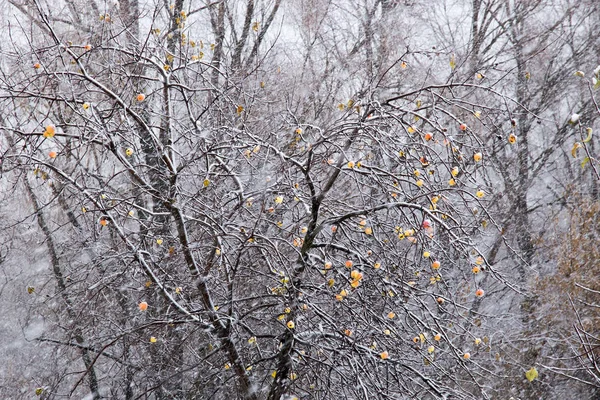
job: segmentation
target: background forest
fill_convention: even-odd
[[[600,223],[598,137],[600,70],[600,4],[593,0],[173,0],[5,0],[1,2],[0,121],[0,398],[237,399],[584,399],[600,397]]]

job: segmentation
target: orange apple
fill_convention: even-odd
[[[46,138],[51,138],[55,135],[56,129],[54,126],[54,125],[49,124],[51,125],[47,125],[45,131],[43,135]]]
[[[141,311],[146,311],[148,307],[148,303],[144,301],[143,301],[139,303],[138,307],[140,310]]]
[[[363,278],[363,274],[361,273],[357,270],[353,270],[351,273],[351,278],[355,280],[361,280]]]
[[[433,262],[431,266],[432,269],[436,270],[440,268],[441,264],[440,262],[436,260],[436,261]]]
[[[483,297],[485,293],[483,289],[479,288],[475,293],[476,296],[479,297]]]
[[[145,94],[141,93],[136,96],[136,100],[139,102],[143,102],[145,99]]]

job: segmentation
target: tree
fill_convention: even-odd
[[[3,50],[7,67],[0,82],[4,113],[3,187],[27,193],[26,210],[7,218],[6,227],[35,219],[37,229],[15,233],[24,237],[40,235],[50,267],[42,283],[29,283],[30,314],[46,317],[46,328],[35,340],[57,351],[56,364],[36,386],[40,395],[140,398],[268,398],[493,398],[503,342],[496,343],[492,328],[508,318],[491,310],[506,293],[523,293],[525,268],[534,261],[533,240],[512,235],[504,226],[529,224],[528,191],[532,181],[553,159],[542,152],[531,177],[518,183],[503,169],[508,159],[485,132],[497,134],[500,125],[518,115],[519,140],[543,110],[557,106],[543,94],[538,110],[524,100],[522,58],[536,58],[541,52],[518,53],[523,39],[514,31],[538,5],[512,13],[510,4],[490,5],[478,27],[482,2],[474,2],[471,58],[449,49],[433,49],[398,31],[395,20],[419,10],[396,1],[303,1],[296,7],[277,1],[177,2],[171,5],[124,2],[103,8],[93,2],[85,11],[68,2],[63,9],[38,3],[10,3],[21,13],[19,33],[28,40],[14,40]],[[510,58],[517,63],[517,77],[501,73],[490,83],[473,83],[470,77],[488,62],[484,57],[500,43],[510,44]],[[517,283],[494,264],[503,243],[509,256],[522,259]],[[484,27],[512,25],[507,37],[486,39]],[[531,155],[527,147],[519,147],[520,167],[527,172]],[[499,181],[508,189],[505,203],[497,192]],[[555,134],[564,138],[567,124]]]

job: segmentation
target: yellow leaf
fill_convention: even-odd
[[[244,111],[244,107],[240,105],[238,105],[236,109],[237,114],[240,115],[242,115],[240,114]]]
[[[586,129],[587,135],[587,136],[583,141],[583,143],[586,143],[590,141],[592,137],[592,132],[593,132],[592,128],[587,127],[589,128]]]
[[[578,142],[575,142],[571,151],[572,157],[577,157],[577,150],[582,147],[582,144]]]
[[[581,167],[584,168],[586,164],[590,161],[590,158],[589,157],[585,157],[583,161],[581,163]]]
[[[537,378],[538,376],[538,372],[536,368],[534,367],[533,367],[524,373],[528,381],[531,382]]]
[[[455,56],[453,53],[450,58],[450,66],[452,70],[454,70],[456,66],[456,63]]]

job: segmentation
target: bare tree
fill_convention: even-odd
[[[35,338],[53,353],[55,365],[36,387],[38,395],[140,398],[492,398],[515,373],[502,371],[507,342],[493,331],[506,322],[523,334],[534,312],[525,310],[516,319],[507,298],[528,299],[527,274],[535,260],[535,236],[545,228],[531,222],[537,206],[530,191],[559,165],[561,144],[575,131],[565,118],[558,118],[542,149],[536,135],[552,123],[546,113],[563,113],[564,100],[557,95],[574,82],[568,55],[555,58],[539,84],[535,74],[552,51],[571,47],[576,56],[586,58],[582,42],[556,40],[551,31],[581,31],[589,15],[565,2],[551,25],[532,32],[533,21],[549,10],[539,1],[527,5],[473,0],[467,51],[458,50],[459,36],[443,49],[426,42],[437,34],[433,21],[420,42],[398,28],[397,21],[421,13],[417,6],[396,1],[301,1],[294,5],[275,0],[176,2],[172,4],[124,1],[109,5],[93,2],[86,8],[68,1],[63,8],[40,2],[11,2],[20,24],[5,27],[12,37],[2,48],[5,66],[0,81],[3,120],[2,187],[28,194],[22,209],[2,225],[20,227],[35,218],[37,228],[18,235],[41,235],[49,265],[44,284],[31,286],[29,315],[46,317],[46,329]],[[529,368],[536,358],[511,360],[511,368]],[[543,201],[557,202],[555,194],[547,190]],[[576,110],[593,110],[593,99]],[[511,134],[518,138],[517,147],[511,147]]]

